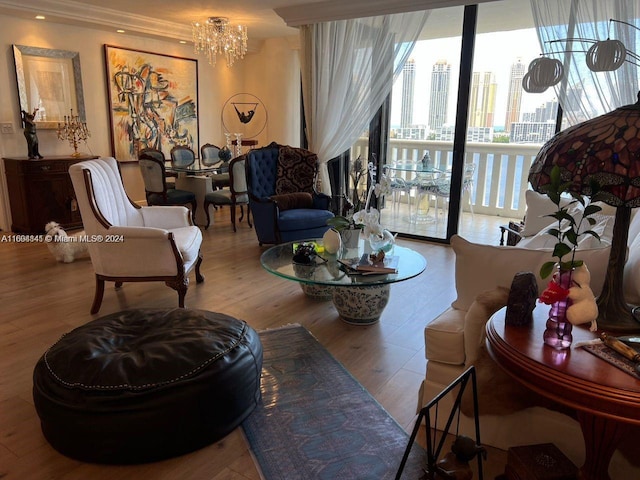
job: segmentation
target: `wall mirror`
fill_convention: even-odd
[[[13,45],[13,50],[15,65],[20,109],[30,113],[37,109],[35,120],[38,128],[49,129],[57,128],[59,122],[64,122],[65,115],[70,115],[72,109],[74,115],[78,115],[81,121],[86,121],[83,94],[79,53],[69,51],[17,45]]]

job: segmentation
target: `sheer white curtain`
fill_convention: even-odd
[[[562,81],[555,87],[558,99],[564,110],[565,120],[571,125],[594,117],[610,111],[618,107],[636,102],[638,91],[638,75],[640,68],[632,63],[626,62],[619,69],[612,72],[593,72],[585,65],[586,53],[593,43],[584,40],[605,40],[609,38],[621,41],[630,52],[638,53],[640,44],[640,31],[632,26],[608,21],[612,19],[625,22],[640,27],[640,2],[636,0],[531,0],[533,16],[542,50],[548,56],[559,59],[564,64],[565,74]]]
[[[323,192],[331,193],[326,162],[347,150],[367,128],[369,123],[391,90],[395,78],[401,71],[428,17],[429,12],[415,12],[393,15],[327,22],[301,27],[301,56],[303,95],[309,149],[317,154],[320,162],[320,176]]]

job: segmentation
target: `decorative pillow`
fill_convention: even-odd
[[[276,202],[281,211],[294,209],[307,208],[313,208],[313,198],[310,192],[297,192],[293,193],[283,194],[271,196],[270,199]]]
[[[580,229],[580,234],[587,230],[592,230],[600,236],[600,240],[590,235],[583,235],[579,237],[578,244],[578,250],[602,248],[611,244],[611,240],[613,232],[613,218],[607,215],[595,214],[591,217],[597,222],[591,227],[588,222],[582,222]],[[553,249],[558,240],[555,237],[547,233],[546,229],[544,229],[533,236],[526,240],[526,249]],[[563,228],[569,223],[564,221]]]
[[[519,233],[524,237],[532,236],[549,227],[554,221],[554,219],[546,216],[552,214],[557,210],[557,206],[550,200],[548,196],[531,190],[525,191],[526,211],[523,230]],[[573,199],[569,198],[561,198],[560,206],[567,206]]]
[[[497,246],[477,244],[468,241],[458,235],[454,235],[451,240],[451,245],[456,255],[455,274],[457,297],[452,304],[453,308],[468,311],[476,296],[489,288],[494,288],[500,286],[509,288],[516,273],[528,271],[535,274],[540,293],[546,288],[548,280],[539,278],[539,271],[542,264],[553,259],[551,250],[540,250],[508,246]],[[600,293],[608,264],[610,245],[604,247],[581,250],[579,256],[587,265],[591,273],[591,288],[596,296]]]
[[[298,192],[304,192],[313,193],[317,162],[317,155],[307,150],[288,146],[280,146],[277,164],[277,170],[275,190],[276,195]]]

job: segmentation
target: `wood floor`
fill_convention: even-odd
[[[92,479],[185,479],[206,480],[260,479],[240,429],[216,444],[187,455],[157,463],[135,466],[100,466],[75,461],[62,456],[50,447],[42,435],[32,400],[32,370],[41,354],[64,333],[95,318],[128,308],[177,306],[177,293],[160,283],[129,283],[117,291],[108,283],[100,313],[93,317],[89,313],[94,291],[93,271],[88,258],[69,264],[57,263],[43,243],[0,243],[0,351],[0,479]],[[426,324],[447,308],[454,297],[454,255],[448,246],[398,239],[398,243],[418,251],[428,260],[427,270],[417,278],[391,286],[391,298],[379,324],[365,327],[350,326],[341,321],[330,302],[313,301],[303,294],[298,284],[275,277],[261,268],[258,257],[266,247],[259,247],[254,232],[244,221],[234,235],[226,210],[215,213],[215,223],[205,232],[202,246],[204,283],[197,285],[193,277],[186,299],[187,307],[222,312],[246,321],[258,331],[295,322],[305,326],[408,431],[413,426],[418,398],[418,388],[425,374],[423,329]],[[491,463],[498,474],[504,466],[504,452],[498,452]]]

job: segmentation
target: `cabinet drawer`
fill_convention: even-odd
[[[24,173],[29,174],[36,174],[59,173],[66,173],[69,167],[72,163],[58,161],[58,162],[50,161],[52,162],[44,161],[36,161],[32,163],[30,162],[25,162],[22,164]]]

